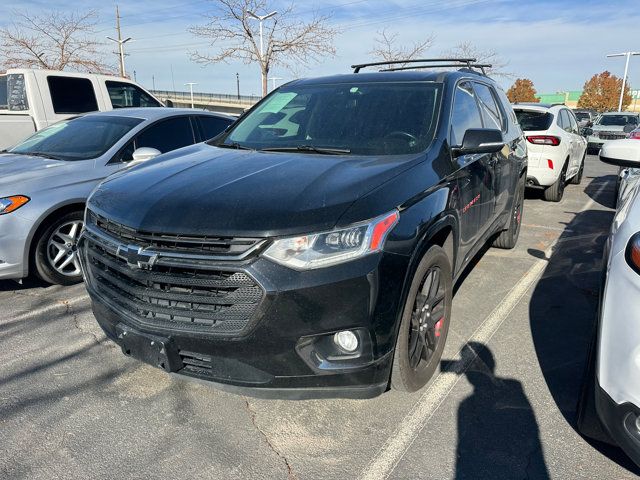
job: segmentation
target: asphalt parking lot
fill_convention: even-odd
[[[32,283],[0,282],[0,478],[262,478],[266,479],[421,478],[560,478],[618,479],[635,478],[634,466],[618,450],[588,443],[575,431],[575,410],[596,309],[602,248],[613,214],[615,169],[590,156],[582,186],[569,185],[561,204],[545,203],[535,192],[527,196],[519,245],[514,251],[487,250],[456,290],[450,334],[440,371],[422,391],[412,394],[389,392],[373,400],[272,401],[233,395],[174,377],[125,357],[114,344],[106,340],[93,317],[83,286],[46,288]]]

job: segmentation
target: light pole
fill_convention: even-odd
[[[630,51],[621,53],[605,55],[609,58],[614,57],[618,57],[622,56],[626,57],[625,68],[620,96],[619,105],[618,111],[622,111],[622,107],[624,94],[628,72],[630,57],[640,55],[640,52],[635,52]]]
[[[246,13],[251,17],[259,21],[260,49],[261,78],[262,83],[263,95],[265,94],[265,87],[266,81],[264,75],[264,67],[263,69],[264,61],[264,57],[263,34],[263,21],[276,15],[278,11],[274,11],[266,15],[260,16],[253,12],[249,11]]]
[[[193,86],[198,84],[194,82],[187,82],[189,83],[185,83],[186,86],[187,84],[190,88],[191,107],[193,110],[194,108],[194,103],[193,90]]]
[[[275,90],[276,86],[277,88],[276,82],[277,80],[281,80],[284,78],[278,77],[271,77],[270,79],[272,82],[272,90]]]
[[[118,37],[117,39],[107,36],[106,38],[113,42],[118,44],[119,50],[119,55],[120,73],[121,77],[125,78],[126,76],[124,60],[125,55],[123,45],[133,38],[129,37],[123,40],[121,34],[120,21],[119,10],[117,5],[116,7],[116,26]]]
[[[239,73],[236,73],[236,77],[237,91],[237,99],[240,100],[240,86]]]

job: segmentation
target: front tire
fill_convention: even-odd
[[[404,308],[397,339],[391,377],[391,387],[396,390],[411,392],[419,390],[430,380],[439,364],[446,341],[450,322],[452,295],[452,272],[448,257],[440,246],[432,246],[424,255],[417,268],[412,281]]]
[[[77,249],[77,243],[83,224],[83,211],[73,211],[49,221],[36,240],[33,256],[33,263],[37,276],[44,281],[51,284],[70,285],[81,282],[82,278]]]
[[[554,184],[544,190],[544,200],[554,202],[559,202],[562,200],[566,183],[566,175],[568,163],[566,160],[558,178]]]

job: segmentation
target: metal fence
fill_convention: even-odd
[[[222,102],[230,104],[240,104],[244,105],[257,103],[262,97],[251,95],[252,96],[242,95],[221,94],[211,93],[200,93],[194,92],[193,95],[194,102]],[[191,101],[191,92],[156,90],[151,90],[151,93],[158,98],[163,99],[170,99],[174,101],[189,102]]]

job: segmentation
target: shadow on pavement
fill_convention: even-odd
[[[538,361],[549,390],[558,408],[566,420],[576,430],[576,408],[584,375],[589,345],[595,325],[601,274],[603,247],[615,212],[599,210],[588,210],[576,214],[561,236],[551,257],[546,259],[544,252],[530,249],[529,253],[534,257],[549,260],[543,275],[532,293],[529,310],[530,327]],[[638,471],[631,461],[617,448],[597,448],[602,453],[621,466],[634,473]],[[613,201],[613,186],[601,192],[601,198],[594,199],[602,205],[611,206]],[[587,187],[585,191],[593,197],[595,191],[603,185],[599,180],[595,185]]]
[[[457,419],[458,442],[457,447],[455,478],[459,480],[484,478],[499,479],[530,478],[543,479],[550,478],[544,459],[537,421],[531,405],[525,393],[521,382],[515,379],[496,377],[495,372],[495,359],[488,346],[477,342],[470,342],[463,347],[462,358],[468,355],[478,355],[464,374],[473,387],[473,393],[462,401],[458,408]],[[451,369],[450,362],[444,361],[443,368]]]
[[[605,175],[597,178],[589,183],[584,190],[587,195],[597,203],[608,208],[615,208],[615,195],[611,194],[598,194],[598,192],[604,182],[610,185],[613,190],[617,176],[615,175]]]
[[[37,289],[41,289],[46,288],[51,286],[47,283],[37,279],[29,277],[21,280],[22,281],[14,280],[0,280],[0,292],[9,291],[20,291]]]

